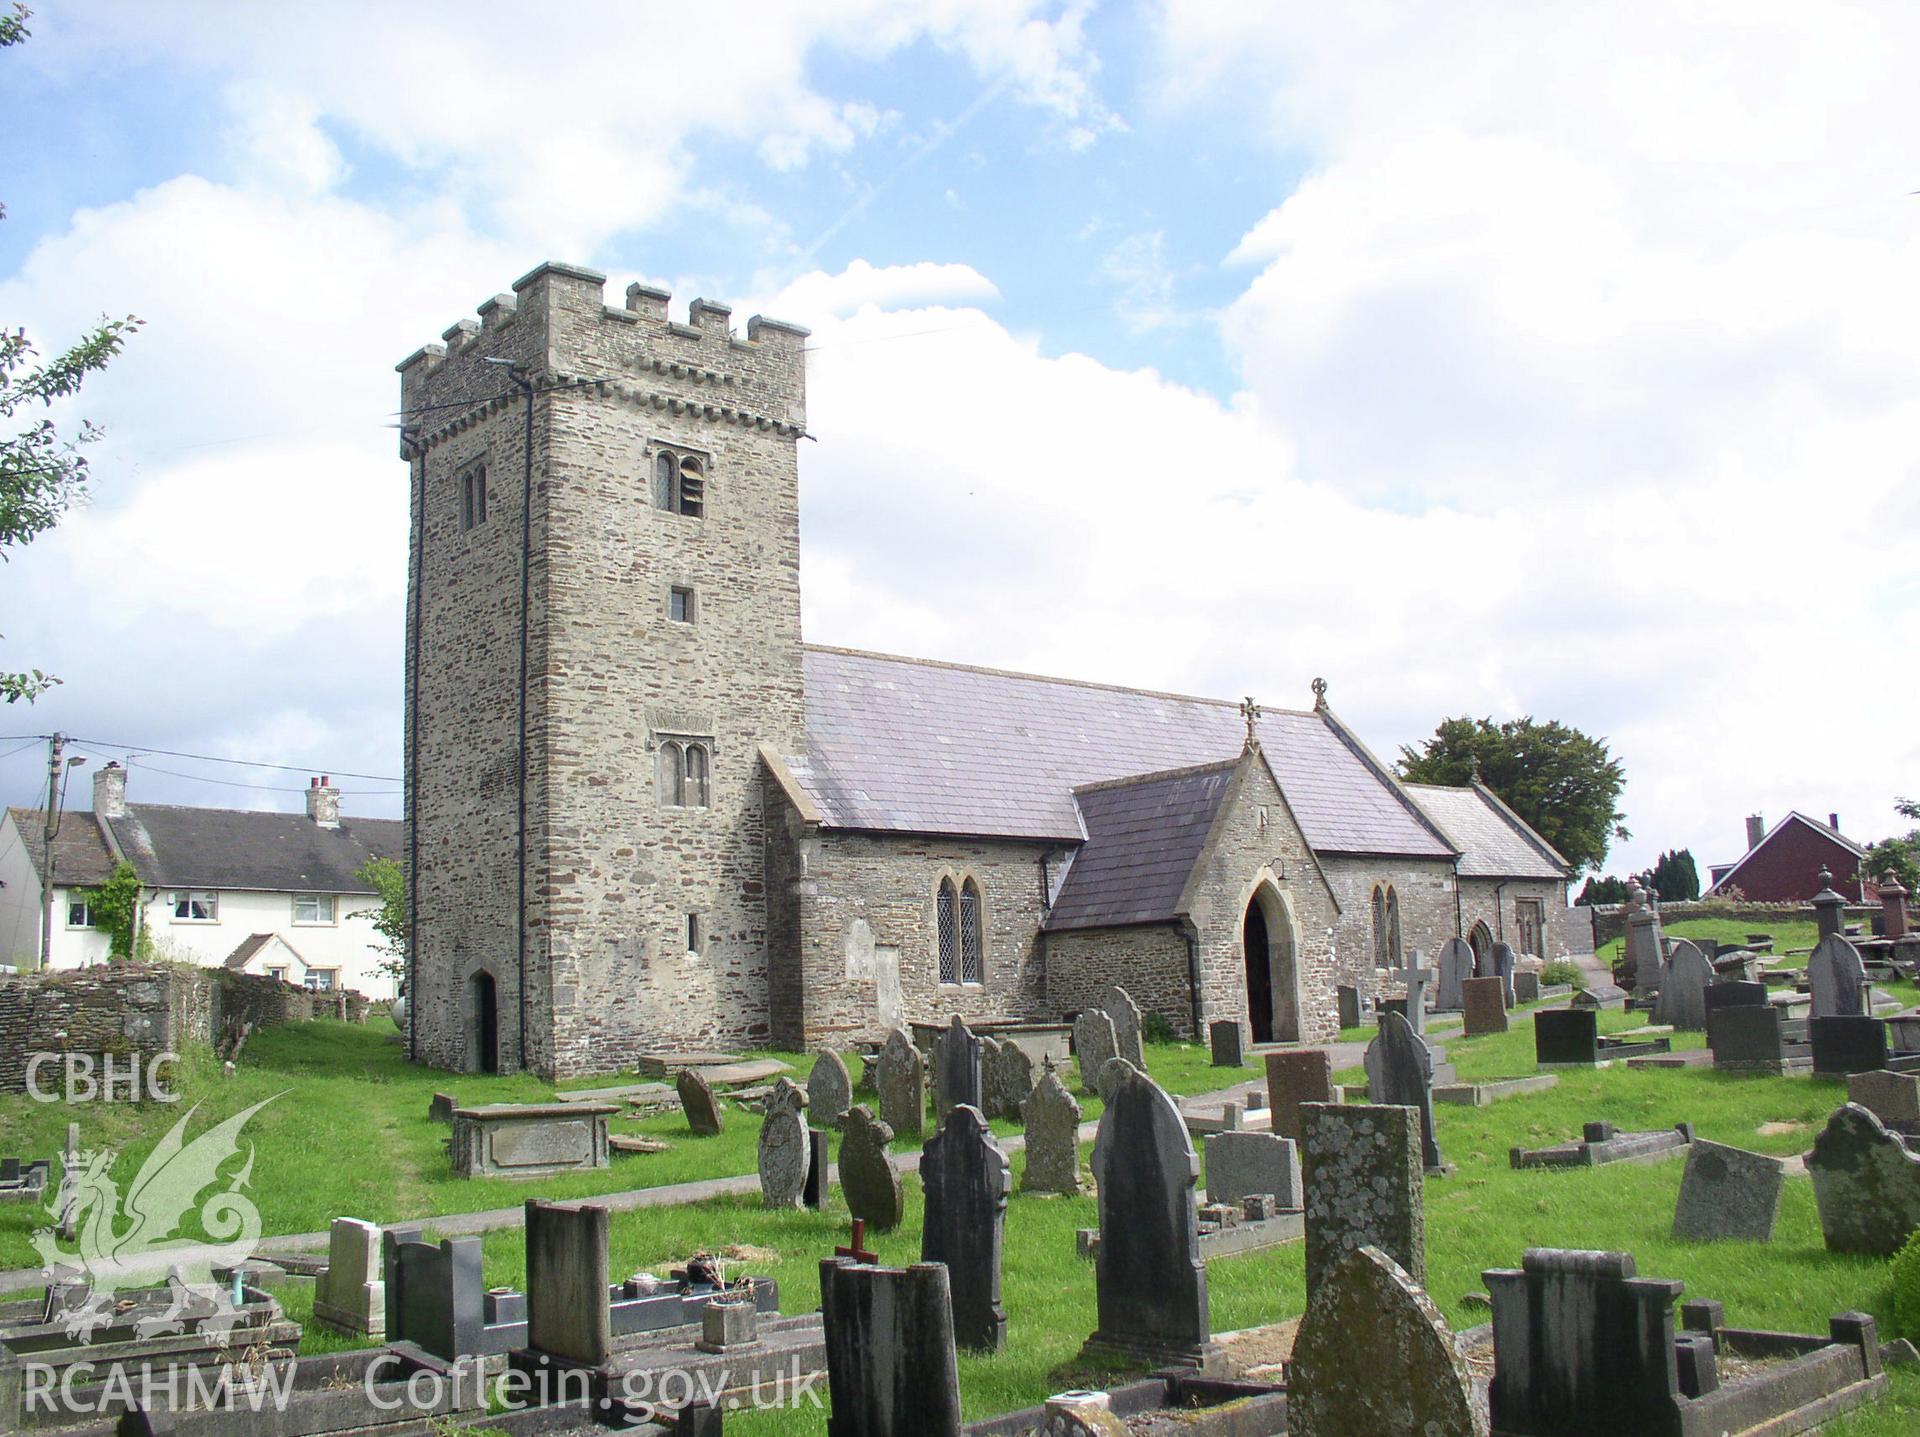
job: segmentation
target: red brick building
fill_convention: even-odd
[[[1868,880],[1863,895],[1860,867],[1865,851],[1838,831],[1837,814],[1824,824],[1794,810],[1768,831],[1757,814],[1747,819],[1749,851],[1736,863],[1711,865],[1712,894],[1726,894],[1734,890],[1755,902],[1805,902],[1820,891],[1819,872],[1824,868],[1832,873],[1832,887],[1852,902],[1877,902],[1877,888]]]

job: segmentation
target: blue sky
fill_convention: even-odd
[[[1608,737],[1629,768],[1627,866],[1684,843],[1704,861],[1736,852],[1747,812],[1834,811],[1862,839],[1893,829],[1892,796],[1920,791],[1913,666],[1883,662],[1910,642],[1920,587],[1897,556],[1920,540],[1916,97],[1898,62],[1916,36],[1904,5],[1626,4],[1575,16],[1525,6],[824,2],[807,5],[573,7],[564,26],[529,30],[524,6],[43,6],[28,45],[0,54],[0,127],[19,139],[0,189],[0,318],[54,344],[105,312],[138,312],[147,328],[65,417],[102,421],[93,505],[0,570],[0,662],[54,668],[67,682],[0,732],[64,730],[118,746],[175,749],[376,774],[397,773],[405,520],[391,364],[546,257],[652,282],[815,329],[802,483],[807,636],[813,640],[1305,706],[1312,677],[1383,755],[1455,713],[1555,717]],[[299,777],[151,757],[136,760],[135,799],[292,806]],[[33,799],[32,750],[0,760],[0,799]],[[366,782],[348,806],[393,813],[398,798]]]

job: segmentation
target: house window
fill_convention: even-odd
[[[293,896],[293,923],[305,925],[329,925],[335,923],[335,898],[331,895],[302,895]]]
[[[692,518],[703,516],[706,461],[701,455],[677,449],[661,448],[656,457],[653,475],[653,500],[655,507]]]
[[[695,615],[694,589],[687,587],[675,586],[670,588],[668,599],[668,616],[671,621],[679,623],[693,623]]]
[[[656,759],[659,802],[670,807],[705,808],[710,806],[710,750],[706,740],[671,739],[660,743]]]
[[[218,893],[212,891],[190,890],[176,890],[171,895],[174,920],[178,922],[218,922]]]
[[[76,929],[88,929],[94,926],[93,918],[88,900],[84,898],[77,897],[68,899],[66,927]]]
[[[310,969],[305,976],[304,985],[307,989],[317,992],[331,992],[337,989],[338,969]]]
[[[274,980],[284,982],[286,981],[287,969],[283,966],[276,966],[267,968],[267,975]]]
[[[685,915],[686,941],[686,950],[689,955],[698,955],[702,952],[704,938],[701,917],[698,913],[689,912]]]
[[[461,525],[462,530],[470,530],[485,522],[487,515],[487,477],[486,466],[482,463],[473,466],[462,473],[459,483],[460,487]]]
[[[979,986],[984,981],[982,900],[979,885],[970,877],[957,884],[949,877],[941,880],[936,896],[937,958],[940,984]]]

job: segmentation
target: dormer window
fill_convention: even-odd
[[[708,462],[705,456],[691,451],[662,447],[656,451],[653,481],[653,501],[656,508],[694,518],[702,517],[704,512],[704,489]]]

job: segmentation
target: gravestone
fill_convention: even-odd
[[[831,1135],[826,1129],[808,1127],[808,1170],[801,1197],[801,1205],[812,1210],[824,1210],[830,1202],[832,1187],[832,1171],[830,1151]]]
[[[866,1105],[854,1105],[844,1118],[838,1168],[840,1181],[850,1215],[883,1232],[897,1227],[902,1219],[903,1197],[900,1177],[888,1147],[894,1136],[889,1126],[873,1117]]]
[[[1435,970],[1424,966],[1424,954],[1416,948],[1411,954],[1406,968],[1390,971],[1388,976],[1405,985],[1406,993],[1399,1010],[1417,1032],[1424,1035],[1428,989],[1435,976]],[[1389,1005],[1384,1001],[1377,1006],[1377,1011],[1386,1009]]]
[[[1420,1284],[1426,1275],[1420,1122],[1414,1110],[1399,1106],[1310,1104],[1304,1108],[1305,1136],[1302,1146],[1306,1284],[1309,1304],[1327,1275],[1345,1254],[1369,1245],[1381,1249]]]
[[[1578,991],[1571,1000],[1571,1007],[1584,1010],[1619,1009],[1625,1007],[1628,995],[1625,990],[1615,985],[1603,983],[1591,985]]]
[[[611,1356],[612,1338],[609,1305],[609,1212],[605,1206],[559,1204],[529,1199],[525,1205],[525,1241],[527,1280],[527,1347],[533,1351],[591,1367],[603,1366]]]
[[[1227,1132],[1208,1135],[1204,1138],[1208,1203],[1241,1206],[1246,1196],[1273,1194],[1280,1209],[1296,1211],[1303,1207],[1302,1186],[1295,1142],[1268,1133]]]
[[[877,1061],[875,1083],[879,1099],[881,1118],[900,1136],[918,1137],[923,1132],[926,1102],[925,1060],[909,1035],[898,1027],[890,1030]]]
[[[1114,1022],[1103,1008],[1093,1007],[1080,1013],[1074,1023],[1074,1048],[1078,1063],[1081,1091],[1089,1093],[1097,1092],[1099,1075],[1106,1062],[1116,1055],[1116,1036]]]
[[[1302,1110],[1307,1103],[1331,1103],[1339,1100],[1333,1083],[1331,1055],[1326,1050],[1308,1049],[1265,1054],[1271,1133],[1299,1141],[1304,1133]]]
[[[1110,1102],[1112,1093],[1118,1084],[1129,1074],[1138,1074],[1142,1071],[1124,1058],[1117,1056],[1108,1060],[1102,1068],[1097,1080],[1096,1089],[1103,1103]]]
[[[804,1114],[807,1104],[806,1092],[784,1076],[776,1081],[765,1102],[765,1115],[758,1143],[758,1168],[764,1204],[767,1208],[792,1208],[801,1204],[811,1163],[811,1143]]]
[[[1512,946],[1502,941],[1495,941],[1490,952],[1491,975],[1501,980],[1505,1004],[1511,1008],[1516,1000],[1515,979],[1517,955]]]
[[[1366,1246],[1344,1253],[1323,1278],[1308,1304],[1295,1340],[1288,1377],[1286,1430],[1289,1437],[1487,1437],[1486,1403],[1450,1329],[1424,1289],[1378,1247]]]
[[[458,1177],[497,1176],[528,1178],[607,1167],[611,1161],[607,1127],[611,1116],[621,1110],[612,1103],[580,1102],[548,1104],[500,1104],[454,1109],[449,1150],[453,1171]]]
[[[1770,1242],[1779,1213],[1785,1178],[1785,1163],[1779,1159],[1695,1138],[1689,1148],[1671,1234],[1675,1240],[1696,1242],[1735,1241]]]
[[[1238,1021],[1223,1020],[1210,1023],[1209,1032],[1212,1066],[1235,1068],[1244,1067],[1243,1031]]]
[[[1810,901],[1815,910],[1817,936],[1820,940],[1841,935],[1845,925],[1845,898],[1832,888],[1832,873],[1824,866],[1818,871],[1817,880],[1822,887]]]
[[[1835,934],[1821,939],[1809,959],[1808,972],[1812,999],[1811,1018],[1864,1016],[1870,1014],[1868,979],[1858,949],[1844,937]]]
[[[1104,990],[1098,1003],[1113,1021],[1115,1041],[1115,1055],[1124,1058],[1143,1073],[1147,1070],[1144,1054],[1141,1010],[1124,988],[1114,985]]]
[[[942,1122],[952,1107],[962,1103],[980,1108],[982,1101],[982,1051],[980,1041],[957,1013],[936,1042],[934,1061],[937,1119]]]
[[[1076,1194],[1082,1189],[1078,1161],[1078,1128],[1081,1118],[1080,1105],[1061,1080],[1049,1058],[1042,1076],[1029,1096],[1022,1112],[1026,1140],[1023,1188],[1027,1191]]]
[[[1707,1039],[1716,1069],[1778,1075],[1811,1067],[1812,1051],[1806,1037],[1806,1024],[1800,1021],[1788,1022],[1778,1006],[1765,1001],[1755,1003],[1745,1002],[1711,1006],[1707,1015]]]
[[[1655,1010],[1655,1022],[1669,1025],[1681,1031],[1702,1031],[1706,1025],[1706,994],[1714,984],[1715,974],[1712,964],[1694,944],[1685,939],[1675,939],[1671,946],[1663,984]]]
[[[845,1063],[838,1052],[828,1048],[819,1054],[807,1081],[808,1107],[811,1120],[824,1128],[838,1128],[852,1101],[852,1083]]]
[[[926,1196],[921,1261],[943,1263],[948,1267],[955,1341],[969,1349],[997,1351],[1005,1340],[1007,1320],[1000,1294],[1005,1213],[1011,1185],[1010,1164],[979,1110],[963,1105],[953,1109],[939,1133],[924,1146],[919,1171]]]
[[[1459,1011],[1463,1005],[1462,984],[1474,976],[1475,961],[1471,946],[1461,938],[1450,938],[1442,947],[1438,956],[1438,987],[1434,1006],[1437,1013]]]
[[[1637,884],[1631,889],[1624,947],[1624,955],[1628,970],[1634,975],[1636,1003],[1650,999],[1665,983],[1663,941],[1657,910],[1650,906],[1645,888]]]
[[[1849,1100],[1871,1112],[1885,1124],[1920,1124],[1920,1078],[1912,1074],[1877,1070],[1848,1075]]]
[[[1806,1161],[1813,1183],[1827,1250],[1892,1256],[1920,1224],[1920,1160],[1868,1110],[1850,1102],[1835,1111]]]
[[[1741,1006],[1766,1006],[1770,1001],[1767,987],[1764,983],[1743,980],[1719,981],[1707,989],[1704,998],[1704,1008],[1709,1014],[1721,1008]]]
[[[482,1353],[485,1322],[482,1244],[478,1237],[444,1239],[435,1246],[420,1240],[418,1227],[383,1232],[382,1273],[388,1299],[388,1340],[409,1342],[448,1362]]]
[[[1218,1348],[1211,1342],[1206,1270],[1200,1255],[1195,1185],[1199,1166],[1177,1104],[1145,1075],[1129,1067],[1113,1091],[1100,1121],[1093,1157],[1101,1239],[1095,1258],[1099,1325],[1082,1356],[1152,1364],[1208,1367],[1217,1364]]]
[[[1339,1025],[1344,1030],[1359,1026],[1369,1018],[1369,1011],[1360,988],[1350,985],[1338,985],[1336,989]]]
[[[1530,1004],[1540,999],[1541,982],[1539,972],[1527,970],[1518,970],[1514,975],[1514,1000],[1516,1005]]]
[[[1032,1059],[1017,1041],[1008,1039],[992,1043],[984,1059],[983,1084],[986,1117],[1020,1120],[1023,1105],[1033,1086]]]
[[[430,1100],[428,1119],[432,1122],[451,1124],[453,1111],[458,1105],[457,1099],[454,1095],[442,1093],[434,1093]]]
[[[903,1269],[872,1266],[836,1257],[821,1261],[821,1301],[831,1404],[827,1425],[828,1437],[960,1437],[961,1409],[948,1270],[944,1265],[923,1263]]]
[[[1886,1068],[1891,1055],[1887,1022],[1881,1019],[1862,1015],[1811,1017],[1807,1023],[1813,1070],[1816,1074],[1840,1076]]]
[[[1432,1110],[1433,1054],[1402,1016],[1390,1013],[1382,1016],[1377,1035],[1366,1051],[1364,1063],[1368,1078],[1369,1101],[1374,1104],[1412,1107],[1418,1112],[1421,1129],[1423,1160],[1427,1171],[1441,1171],[1444,1167],[1434,1130]]]
[[[382,1236],[380,1226],[356,1219],[339,1218],[330,1223],[328,1265],[316,1283],[313,1316],[323,1326],[346,1334],[370,1336],[377,1341],[384,1337],[386,1324],[385,1302],[386,1294],[382,1272]]]
[[[1508,1031],[1506,987],[1498,976],[1466,979],[1462,985],[1464,1015],[1463,1036],[1470,1038]]]
[[[706,1078],[695,1069],[683,1068],[676,1078],[676,1090],[686,1121],[695,1136],[718,1136],[724,1127],[723,1112]]]

